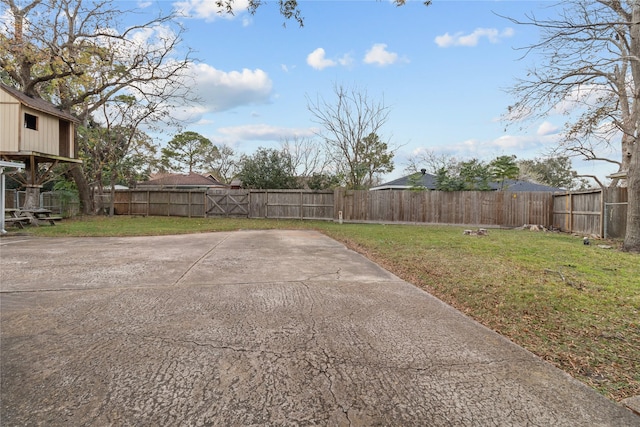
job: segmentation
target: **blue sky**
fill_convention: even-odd
[[[513,99],[504,91],[526,72],[534,57],[521,59],[523,52],[519,49],[538,40],[536,28],[515,25],[498,15],[520,18],[531,11],[538,16],[549,13],[550,2],[516,1],[436,1],[429,7],[412,0],[402,7],[397,7],[387,1],[299,1],[306,24],[301,29],[293,20],[285,25],[276,3],[266,3],[252,16],[238,10],[234,17],[217,15],[212,0],[185,0],[181,2],[148,3],[144,10],[151,13],[159,6],[181,9],[187,16],[181,21],[186,28],[185,43],[194,50],[198,61],[193,70],[198,94],[205,102],[186,112],[192,121],[186,128],[204,135],[217,144],[228,144],[240,153],[250,153],[259,147],[278,147],[284,138],[313,137],[316,126],[307,107],[307,96],[332,100],[334,83],[365,90],[370,97],[384,101],[392,110],[381,136],[397,148],[394,172],[383,178],[389,180],[403,175],[407,159],[424,149],[447,154],[462,160],[474,158],[489,160],[497,156],[514,154],[521,160],[543,155],[556,141],[565,119],[559,115],[543,121],[505,128],[507,123],[500,119]],[[615,167],[574,161],[574,166],[579,172],[603,176],[616,171]]]

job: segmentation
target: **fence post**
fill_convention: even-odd
[[[607,196],[606,198],[608,201],[608,194],[606,194],[607,191],[605,187],[601,188],[600,207],[600,219],[599,236],[602,238],[606,237],[605,236],[604,224],[605,222],[605,195]]]
[[[573,233],[573,201],[572,199],[573,193],[569,193],[569,198],[568,196],[567,202],[569,205],[567,210],[569,215],[568,219],[569,233]]]

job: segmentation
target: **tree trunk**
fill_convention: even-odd
[[[631,147],[629,167],[627,176],[628,188],[627,220],[625,237],[622,249],[623,251],[640,253],[640,148],[640,141],[636,141],[636,143]]]
[[[633,115],[635,127],[634,138],[628,142],[628,145],[622,147],[623,164],[628,160],[627,176],[628,190],[627,218],[625,238],[622,249],[623,251],[640,253],[640,141],[638,138],[638,128],[640,124],[640,64],[635,59],[630,62],[634,85],[635,85],[633,108]],[[633,2],[632,16],[630,29],[631,47],[631,52],[636,58],[640,50],[640,8],[640,4]]]
[[[110,189],[109,216],[112,217],[114,216],[114,206],[116,178],[117,178],[117,172],[116,165],[113,165],[110,180]]]
[[[25,193],[25,201],[21,209],[36,209],[40,207],[40,190],[41,186],[37,185],[27,185]]]
[[[81,165],[75,164],[70,167],[70,172],[75,182],[77,187],[82,210],[83,214],[92,215],[94,212],[93,200],[91,196],[91,189],[82,170]]]

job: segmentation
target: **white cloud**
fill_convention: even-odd
[[[328,67],[332,67],[338,64],[334,61],[326,58],[325,56],[326,54],[324,48],[317,48],[311,53],[307,57],[307,64],[316,69],[321,70]]]
[[[487,145],[504,150],[511,153],[517,150],[522,150],[532,148],[539,145],[539,139],[534,137],[528,136],[504,135],[492,141]]]
[[[205,106],[191,105],[187,106],[179,107],[171,110],[170,114],[172,118],[180,121],[195,124],[202,124],[208,121],[202,117],[209,111]]]
[[[500,32],[498,29],[492,28],[477,28],[471,34],[466,34],[459,32],[452,35],[447,32],[444,35],[438,36],[434,40],[437,45],[444,48],[448,47],[457,46],[472,47],[477,45],[481,39],[486,38],[491,44],[499,43],[502,39],[512,37],[515,31],[511,28],[506,28]]]
[[[187,0],[173,3],[174,8],[179,15],[186,17],[200,19],[210,22],[218,18],[233,19],[237,14],[240,11],[246,10],[249,4],[249,0],[235,0],[234,5],[234,11],[236,15],[228,14],[225,9],[218,6],[216,1],[210,0]],[[246,25],[246,21],[242,22]]]
[[[345,54],[340,58],[338,59],[338,63],[343,66],[348,67],[352,66],[354,61],[350,54]]]
[[[297,67],[295,64],[291,65],[283,64],[281,64],[281,70],[286,73],[289,73],[294,71]]]
[[[553,134],[557,133],[559,129],[559,127],[547,121],[546,121],[542,123],[541,123],[537,130],[536,134],[540,136],[552,135]]]
[[[239,141],[280,141],[288,138],[289,139],[297,137],[310,137],[315,135],[314,129],[308,128],[290,128],[280,127],[264,124],[252,124],[240,126],[226,127],[217,129],[218,133],[224,135],[223,139],[231,143],[235,143]]]
[[[363,61],[367,64],[374,64],[380,66],[385,66],[390,65],[398,61],[398,54],[396,53],[387,51],[387,44],[378,43],[373,45],[366,53]]]
[[[601,104],[600,98],[605,99],[610,97],[611,93],[607,88],[600,85],[585,84],[583,85],[577,85],[567,92],[564,98],[554,106],[553,113],[560,115],[565,115],[576,110],[579,110],[587,106],[587,107]]]
[[[201,100],[201,104],[175,113],[189,118],[191,122],[201,120],[203,115],[212,112],[226,111],[241,106],[267,103],[270,99],[272,87],[272,82],[267,73],[260,69],[224,72],[206,64],[201,63],[192,65],[189,69],[185,81],[189,81],[188,85],[194,89],[194,93]]]
[[[544,148],[557,144],[559,137],[557,133],[543,135],[503,135],[491,140],[470,139],[456,143],[432,147],[434,152],[450,155],[463,160],[467,160],[473,158],[488,160],[500,155],[509,155],[513,154],[517,155],[519,159],[531,158],[539,155]]]

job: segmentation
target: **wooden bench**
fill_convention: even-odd
[[[64,218],[60,217],[46,216],[48,217],[42,217],[38,220],[47,221],[51,224],[49,225],[55,225],[56,222],[61,220]]]
[[[5,225],[9,226],[13,225],[21,229],[24,229],[24,225],[30,223],[30,218],[26,217],[6,217],[4,221]]]
[[[47,222],[51,225],[55,225],[56,221],[61,221],[63,217],[51,216],[51,211],[47,209],[25,209],[20,211],[22,216],[23,214],[27,218],[32,219],[32,223],[37,225],[39,221],[43,221]]]
[[[37,226],[41,222],[48,223],[53,226],[58,221],[62,220],[64,218],[57,216],[52,216],[51,210],[39,208],[35,209],[5,209],[5,223],[8,224],[15,225],[22,229],[25,224],[31,224]]]

